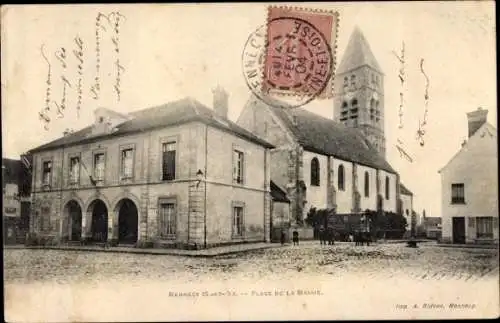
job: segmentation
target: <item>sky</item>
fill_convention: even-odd
[[[23,152],[61,136],[66,128],[78,130],[93,122],[95,108],[104,107],[125,113],[191,96],[211,108],[212,104],[212,89],[219,85],[229,92],[229,118],[235,122],[250,94],[242,73],[241,58],[245,42],[251,33],[266,23],[266,4],[172,4],[1,6],[2,120],[2,157],[18,158]],[[340,17],[336,57],[339,64],[354,26],[358,26],[364,34],[384,73],[385,121],[387,159],[399,173],[402,181],[414,194],[414,208],[419,214],[425,208],[427,216],[441,216],[441,184],[438,172],[460,148],[460,144],[467,138],[467,113],[481,107],[488,110],[488,122],[497,127],[496,91],[495,12],[494,1],[468,2],[390,2],[322,3],[292,4],[301,7],[339,11]],[[124,17],[119,22],[119,57],[111,38],[115,34],[111,25],[100,31],[100,99],[95,100],[90,90],[96,74],[96,18],[99,12],[106,15],[117,11]],[[45,130],[37,114],[44,108],[47,90],[48,65],[41,53],[42,46],[51,68],[50,98],[60,104],[63,96],[63,74],[71,86],[66,86],[66,107],[63,117],[57,118],[55,103],[51,105],[49,130]],[[403,129],[398,129],[400,96],[399,63],[393,52],[400,52],[403,40],[405,44],[407,79],[403,112]],[[422,57],[429,80],[428,114],[424,147],[420,146],[415,138],[419,120],[424,116],[425,79],[418,66]],[[333,99],[309,102],[304,108],[328,118],[333,117]],[[78,76],[78,62],[72,51],[78,48],[74,39],[78,36],[83,42],[82,76]],[[401,158],[395,146],[397,139],[402,139],[414,162]],[[118,56],[122,67],[119,81],[120,101],[115,92],[117,67],[113,63]],[[55,53],[61,53],[62,46],[67,52],[65,72]],[[82,83],[82,100],[79,115],[76,110],[79,78]]]

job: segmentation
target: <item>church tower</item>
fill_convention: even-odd
[[[334,85],[334,120],[340,122],[349,127],[354,127],[360,129],[366,137],[383,157],[385,157],[384,108],[384,92],[383,73],[371,50],[369,45],[363,34],[359,28],[355,27],[335,76]]]

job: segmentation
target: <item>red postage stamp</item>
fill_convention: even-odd
[[[338,12],[318,11],[298,8],[278,7],[268,7],[267,37],[262,88],[264,93],[283,95],[310,96],[317,98],[326,98],[331,97],[336,54],[338,23]]]

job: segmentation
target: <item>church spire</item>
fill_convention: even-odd
[[[383,74],[382,70],[380,66],[375,58],[367,41],[361,30],[358,26],[355,26],[354,30],[350,37],[348,44],[345,51],[341,62],[336,73],[337,75],[345,73],[362,66],[368,66],[380,73]]]
[[[356,26],[350,38],[346,49],[336,74],[334,82],[334,119],[349,127],[358,128],[363,133],[365,137],[380,154],[385,157],[385,145],[384,118],[385,114],[384,109],[384,76],[381,68],[374,56],[366,39],[360,29]]]

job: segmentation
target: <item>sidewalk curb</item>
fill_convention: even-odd
[[[205,258],[210,258],[214,257],[241,253],[259,250],[281,247],[281,245],[270,244],[268,245],[263,245],[258,247],[236,250],[229,250],[217,252],[218,251],[211,251],[213,252],[203,250],[199,251],[192,251],[180,249],[152,249],[130,248],[128,249],[124,248],[116,249],[115,247],[105,248],[94,248],[76,247],[54,246],[10,246],[3,249],[9,249],[13,250],[17,249],[48,250],[77,251],[97,252],[120,253],[137,254],[152,255],[181,256]]]
[[[456,244],[437,244],[438,247],[450,248],[465,249],[487,249],[494,250],[494,249],[498,250],[500,246],[496,245],[486,245],[488,244],[483,245],[465,244],[458,245]]]

